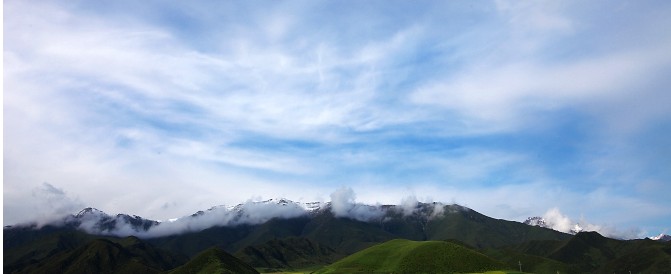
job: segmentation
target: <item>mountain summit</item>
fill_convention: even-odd
[[[667,242],[671,241],[671,235],[668,235],[663,233],[657,236],[650,237],[650,239],[662,242]]]

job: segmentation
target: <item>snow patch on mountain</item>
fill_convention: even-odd
[[[182,217],[160,221],[145,219],[138,216],[124,214],[110,215],[100,210],[93,208],[85,208],[78,213],[49,224],[57,226],[67,226],[83,230],[90,234],[120,236],[128,236],[132,235],[143,238],[151,238],[200,231],[214,227],[227,227],[243,225],[255,225],[264,223],[275,218],[285,219],[316,216],[318,214],[331,214],[338,218],[347,218],[364,222],[384,222],[396,218],[418,218],[427,222],[432,219],[442,217],[448,213],[454,213],[470,209],[456,205],[447,206],[439,202],[427,203],[420,203],[413,195],[403,199],[399,205],[369,205],[356,202],[356,196],[352,188],[341,188],[332,193],[330,202],[295,202],[285,198],[277,198],[260,201],[256,200],[250,200],[234,206],[220,205]]]
[[[562,213],[559,209],[555,207],[548,210],[541,216],[530,217],[522,223],[529,225],[543,227],[570,234],[576,234],[585,231],[595,231],[607,237],[621,239],[625,239],[640,238],[640,231],[634,229],[630,230],[618,230],[612,227],[597,225],[582,220],[578,223]]]
[[[657,241],[666,242],[671,241],[671,235],[667,235],[667,234],[662,233],[657,236],[649,237],[651,239]]]

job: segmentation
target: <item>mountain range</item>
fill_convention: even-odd
[[[61,272],[82,273],[105,269],[112,273],[152,273],[182,270],[187,266],[196,269],[217,269],[234,273],[248,266],[264,271],[311,268],[315,270],[352,256],[367,249],[397,239],[404,239],[417,242],[451,242],[495,261],[492,265],[506,269],[515,269],[523,262],[527,270],[539,273],[562,271],[574,273],[614,273],[610,270],[626,268],[640,272],[657,273],[664,269],[671,269],[671,242],[655,241],[649,239],[624,241],[604,237],[594,232],[578,232],[573,235],[556,231],[535,223],[523,223],[491,218],[463,206],[434,203],[418,203],[413,206],[312,203],[297,203],[282,198],[259,202],[251,202],[231,207],[219,206],[178,219],[161,222],[123,214],[112,216],[92,208],[88,208],[59,222],[41,227],[30,225],[6,227],[3,231],[4,269],[6,273],[48,273],[58,268]],[[398,259],[409,260],[416,257],[404,254]],[[438,243],[439,249],[448,247]]]

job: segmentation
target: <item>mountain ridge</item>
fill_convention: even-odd
[[[123,242],[132,244],[142,242],[180,258],[194,258],[205,250],[216,247],[255,267],[271,269],[293,269],[297,267],[324,265],[372,246],[396,239],[415,241],[449,241],[488,255],[514,268],[519,261],[537,272],[557,271],[606,273],[605,270],[631,268],[652,273],[671,265],[671,242],[654,241],[650,239],[626,241],[607,238],[593,232],[582,232],[572,235],[545,228],[512,221],[492,218],[467,207],[434,203],[418,203],[413,207],[389,205],[361,206],[349,205],[337,215],[331,204],[324,204],[307,214],[292,215],[296,207],[286,201],[274,201],[269,208],[270,202],[241,206],[232,216],[227,208],[222,215],[216,208],[194,218],[252,218],[252,212],[280,210],[280,216],[267,219],[268,213],[256,223],[230,222],[225,226],[212,226],[180,233],[146,238],[119,238],[113,235],[98,235],[88,234],[78,226],[13,227],[4,229],[5,272],[12,273],[16,270],[28,269],[38,263],[62,265],[58,262],[65,254],[99,239],[118,243]],[[123,215],[112,216],[93,209],[85,209],[78,215],[83,223],[99,228],[105,226],[95,226],[98,217],[110,225],[126,224]],[[113,245],[98,241],[100,245],[115,249]],[[119,253],[100,253],[115,258]],[[342,215],[350,211],[356,213],[352,216]],[[148,231],[161,227],[158,225]]]

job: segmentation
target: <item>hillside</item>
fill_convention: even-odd
[[[420,242],[401,239],[395,239],[366,249],[351,255],[316,272],[317,273],[443,273],[466,272],[480,272],[505,268],[503,263],[494,260],[478,252],[453,243],[438,241],[426,241]]]
[[[255,269],[241,261],[235,257],[218,248],[214,247],[202,252],[187,263],[171,271],[170,274],[247,274],[259,273]]]
[[[477,248],[510,246],[532,240],[567,240],[571,235],[544,228],[526,225],[517,222],[495,219],[481,214],[471,209],[455,205],[447,205],[443,207],[443,213],[432,217],[428,211],[435,205],[420,203],[411,215],[402,215],[391,205],[383,217],[384,221],[379,220],[363,221],[334,216],[328,208],[317,211],[308,216],[285,219],[273,219],[262,224],[213,227],[196,232],[146,239],[157,247],[191,256],[211,246],[220,246],[230,253],[235,253],[248,246],[261,245],[271,240],[292,237],[306,238],[313,242],[332,249],[337,253],[347,255],[379,243],[398,238],[420,241],[455,239]]]
[[[667,242],[654,241],[649,239],[639,240],[617,240],[604,237],[595,232],[580,232],[569,239],[561,241],[532,241],[518,245],[495,249],[489,249],[485,251],[486,254],[511,265],[521,261],[525,266],[527,270],[541,273],[547,271],[551,272],[560,271],[572,273],[611,273],[625,270],[634,273],[671,273],[671,244]]]
[[[72,250],[64,250],[48,256],[41,260],[18,266],[14,268],[6,268],[7,272],[16,273],[161,273],[185,262],[180,258],[156,249],[134,237],[128,237],[115,242],[105,239],[96,239]]]
[[[234,254],[238,258],[248,264],[258,268],[273,269],[293,269],[300,268],[317,264],[324,265],[332,263],[343,256],[338,254],[333,249],[313,242],[305,238],[299,238],[291,237],[289,238],[272,240],[264,244],[246,247]]]

